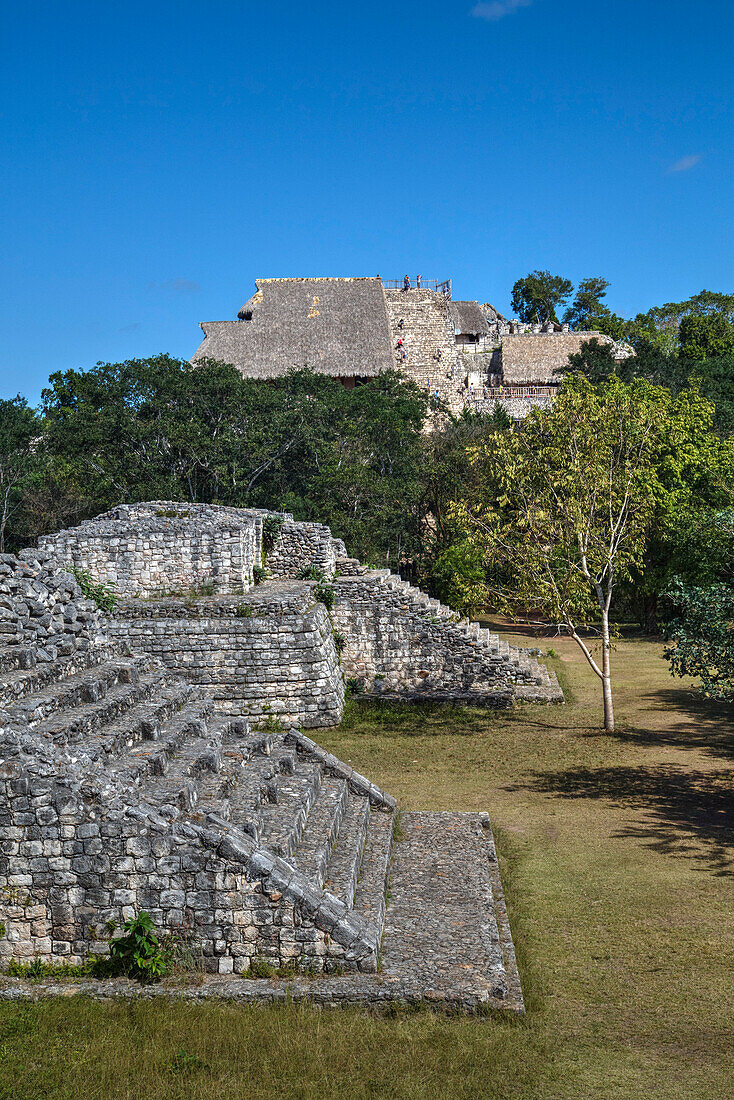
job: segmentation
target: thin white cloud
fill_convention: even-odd
[[[697,155],[688,155],[683,157],[670,166],[668,170],[669,173],[676,173],[689,171],[701,161],[701,155],[695,154]]]
[[[495,22],[515,12],[519,9],[530,5],[533,0],[482,0],[471,9],[471,15],[489,22]]]

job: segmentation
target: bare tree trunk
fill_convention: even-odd
[[[610,662],[611,650],[609,630],[608,612],[602,608],[602,677],[604,712],[604,729],[608,732],[614,732],[614,714],[611,684],[611,673]]]

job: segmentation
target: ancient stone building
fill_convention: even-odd
[[[548,404],[559,384],[558,370],[586,339],[612,340],[594,331],[570,332],[568,325],[529,325],[504,319],[491,304],[451,299],[451,282],[411,285],[374,278],[292,278],[256,280],[256,292],[241,308],[235,321],[201,322],[204,337],[191,362],[211,360],[233,364],[246,377],[269,379],[283,376],[289,369],[307,366],[352,386],[395,366],[456,413],[467,407],[488,412],[500,401],[514,418],[524,416],[531,406]],[[623,358],[631,350],[616,346],[615,354]]]
[[[532,657],[458,617],[386,571],[370,571],[352,559],[323,525],[295,523],[289,515],[165,502],[120,507],[91,522],[43,539],[39,549],[0,557],[0,966],[12,960],[77,963],[107,949],[110,927],[146,909],[161,930],[184,934],[208,975],[251,975],[258,961],[312,975],[276,990],[268,980],[214,987],[243,1000],[292,995],[329,1003],[433,1000],[473,1010],[487,1004],[523,1007],[489,820],[484,813],[404,813],[397,827],[395,799],[310,739],[302,729],[339,721],[346,676],[372,694],[510,705],[515,698],[562,699],[557,683]],[[115,587],[121,603],[107,616],[84,597],[70,568]],[[12,996],[22,995],[22,982],[3,979]],[[271,578],[255,585],[265,567]]]

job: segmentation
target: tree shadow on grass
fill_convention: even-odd
[[[731,705],[708,699],[684,687],[672,687],[652,692],[640,697],[640,703],[650,715],[650,723],[646,726],[621,725],[613,735],[600,731],[588,735],[611,737],[624,742],[642,745],[672,747],[682,749],[694,749],[713,757],[734,760],[734,712]]]
[[[504,788],[512,791],[529,790],[565,798],[607,799],[621,806],[642,810],[644,815],[637,823],[625,826],[613,835],[641,839],[649,849],[665,854],[682,855],[700,862],[717,876],[734,876],[734,770],[710,771],[695,771],[671,765],[644,767],[621,766],[594,768],[573,768],[558,772],[536,773],[528,782]]]

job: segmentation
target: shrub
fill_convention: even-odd
[[[112,613],[119,599],[112,584],[106,583],[96,583],[88,571],[80,568],[72,568],[71,571],[85,598],[92,600],[99,609],[107,613]]]
[[[110,940],[109,971],[111,975],[121,975],[134,978],[143,983],[156,981],[170,972],[171,968],[170,954],[162,945],[151,917],[147,912],[141,911],[138,916],[123,925],[124,935]]]
[[[315,599],[323,604],[329,612],[333,608],[335,600],[335,591],[332,585],[324,583],[320,583],[314,588],[313,592]]]
[[[266,553],[272,550],[277,540],[278,535],[284,523],[283,516],[276,514],[269,514],[263,518],[263,548]]]
[[[256,586],[262,584],[266,579],[268,575],[267,571],[265,568],[258,566],[253,566],[253,581]]]
[[[297,573],[297,579],[302,580],[310,580],[320,582],[325,580],[325,574],[321,568],[312,564],[312,565],[303,566]]]

